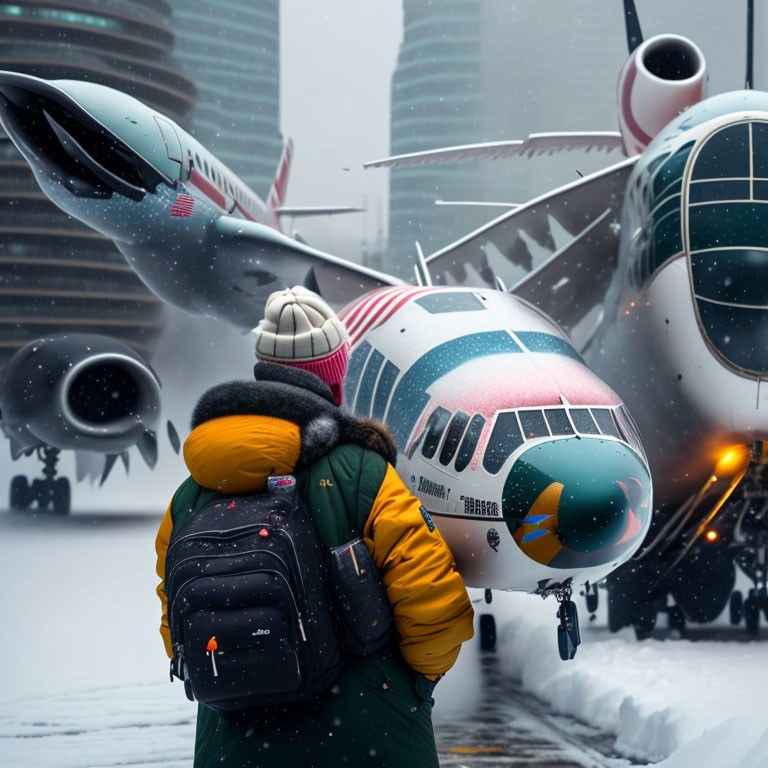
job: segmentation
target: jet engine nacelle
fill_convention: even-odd
[[[702,100],[707,74],[705,58],[701,50],[690,39],[675,35],[660,35],[644,41],[631,55],[621,71],[618,83],[618,110],[620,127],[626,153],[631,156],[640,154],[665,125],[685,109]]]
[[[149,430],[154,429],[160,413],[160,382],[145,360],[127,346],[109,337],[87,334],[71,334],[34,341],[17,352],[6,365],[0,377],[0,425],[11,442],[14,456],[41,445],[58,448],[118,453],[131,447]]]

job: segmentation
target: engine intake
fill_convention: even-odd
[[[660,35],[647,40],[634,51],[622,69],[618,84],[618,108],[620,128],[623,138],[625,151],[631,156],[642,153],[655,136],[674,118],[685,109],[699,102],[703,97],[707,74],[705,57],[697,45],[685,37],[674,35]]]
[[[160,383],[148,363],[127,346],[109,337],[86,334],[73,334],[34,341],[18,351],[5,367],[0,384],[0,408],[3,432],[23,449],[44,445],[60,448],[117,453],[132,447],[147,430],[153,430],[159,418],[160,402]]]

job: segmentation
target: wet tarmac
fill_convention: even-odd
[[[498,672],[498,660],[494,653],[487,653],[481,660],[483,677],[482,698],[471,717],[435,720],[435,729],[441,766],[492,768],[496,766],[528,766],[532,768],[624,768],[635,764],[616,755],[613,749],[613,737],[577,722],[571,718],[553,715],[546,706],[522,690],[519,684],[506,678]]]

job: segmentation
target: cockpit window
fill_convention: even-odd
[[[551,431],[552,435],[558,435],[573,434],[574,430],[569,420],[565,409],[548,409],[544,412]]]
[[[463,440],[456,459],[455,468],[457,472],[463,471],[469,464],[475,451],[480,436],[486,421],[482,415],[476,414],[472,418]]]
[[[517,415],[513,412],[503,412],[498,414],[483,458],[483,466],[491,474],[497,474],[509,457],[524,442],[518,424]]]
[[[620,434],[609,409],[604,409],[592,408],[592,414],[602,434],[620,438]]]
[[[704,139],[694,159],[688,191],[688,228],[689,262],[698,318],[702,330],[711,346],[729,363],[738,369],[758,374],[768,372],[768,203],[768,184],[765,180],[768,169],[768,123],[757,121],[746,121],[725,126]]]
[[[442,407],[438,407],[430,416],[425,427],[425,435],[422,447],[422,455],[426,458],[433,458],[441,438],[450,418],[450,412]]]
[[[440,453],[439,460],[442,465],[446,466],[450,463],[454,456],[469,419],[469,415],[463,412],[459,411],[454,416],[449,426],[443,446]]]
[[[414,302],[431,314],[438,314],[456,312],[486,310],[486,306],[471,292],[461,291],[450,292],[440,291],[442,292],[432,293],[415,300]]]
[[[519,412],[519,416],[524,438],[527,439],[549,435],[549,431],[544,418],[543,414],[541,410],[531,411],[524,410]]]
[[[588,409],[570,409],[570,417],[577,431],[583,434],[598,434],[598,430],[596,425],[590,414]]]
[[[655,174],[652,183],[654,206],[666,197],[680,192],[682,187],[682,178],[688,158],[695,142],[691,141],[679,148]]]

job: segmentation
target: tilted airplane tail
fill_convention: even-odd
[[[275,178],[270,189],[267,200],[267,204],[270,210],[276,217],[280,215],[280,209],[284,200],[287,188],[293,151],[293,142],[290,137],[284,136],[283,143],[283,147]]]

